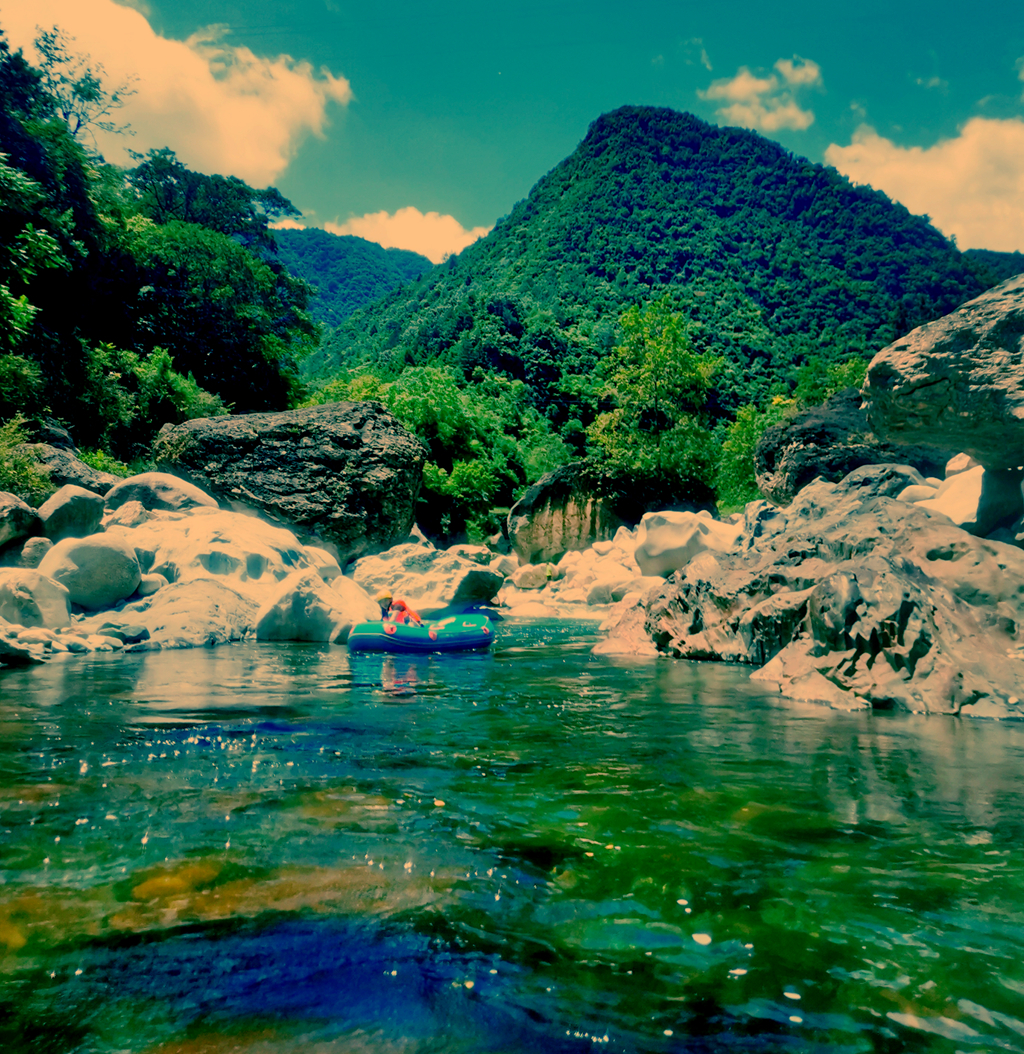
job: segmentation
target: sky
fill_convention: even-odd
[[[36,27],[60,26],[102,68],[111,87],[130,81],[134,92],[115,117],[131,125],[132,136],[99,133],[95,144],[111,162],[128,163],[127,151],[170,146],[186,164],[204,172],[236,175],[255,186],[276,185],[303,213],[300,223],[421,252],[437,262],[481,236],[581,141],[593,119],[622,105],[664,105],[718,124],[753,128],[801,156],[834,166],[856,182],[873,186],[931,220],[962,247],[1024,251],[1024,4],[995,0],[973,14],[944,0],[866,0],[844,5],[803,0],[733,0],[728,4],[649,0],[645,3],[472,0],[393,0],[380,6],[343,0],[0,0],[0,28],[31,60]]]

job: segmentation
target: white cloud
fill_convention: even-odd
[[[109,160],[125,163],[128,151],[170,146],[187,165],[206,172],[236,175],[259,186],[276,181],[308,134],[323,136],[329,103],[347,104],[353,96],[348,80],[285,55],[267,58],[222,42],[223,30],[213,27],[183,42],[157,36],[140,10],[146,5],[135,0],[34,0],[29,4],[6,5],[0,14],[0,25],[31,60],[36,27],[58,25],[75,39],[71,47],[105,66],[107,86],[116,86],[134,75],[136,93],[114,117],[122,123],[130,123],[135,137],[97,133],[97,145]]]
[[[822,82],[820,68],[816,62],[794,55],[792,59],[778,59],[774,68],[781,74],[755,75],[748,67],[742,67],[732,79],[725,78],[713,81],[707,90],[698,91],[699,98],[725,103],[716,110],[716,115],[728,123],[770,132],[786,129],[805,130],[816,120],[813,112],[800,106],[794,94],[798,89],[820,86]]]
[[[917,77],[914,82],[918,86],[927,89],[932,89],[944,92],[949,88],[949,82],[937,76],[933,76],[928,78]]]
[[[775,64],[775,68],[780,72],[787,83],[793,85],[816,85],[821,83],[820,66],[811,60],[803,59],[794,54],[793,59],[779,59]]]
[[[936,226],[948,235],[954,235],[962,248],[985,248],[1002,251],[1024,250],[1024,120],[973,118],[962,127],[958,135],[927,148],[898,146],[866,125],[859,127],[849,146],[829,145],[824,160],[856,182],[877,188],[905,205],[913,213],[930,215]]]
[[[488,233],[491,228],[477,227],[467,231],[453,216],[430,212],[423,214],[413,206],[398,209],[393,215],[383,211],[350,218],[344,223],[324,223],[324,229],[336,234],[358,236],[377,243],[386,248],[396,247],[415,251],[438,263],[450,254],[457,253]]]
[[[287,229],[302,230],[307,229],[307,225],[299,221],[292,217],[282,217],[268,224],[270,228],[276,230]]]

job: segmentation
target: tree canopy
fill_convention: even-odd
[[[315,342],[318,330],[306,310],[310,287],[290,275],[272,255],[271,218],[295,214],[293,206],[274,188],[255,190],[236,178],[193,173],[168,150],[150,152],[130,173],[109,164],[81,141],[89,125],[99,127],[124,93],[104,87],[101,67],[70,50],[70,39],[57,29],[41,34],[42,67],[34,68],[0,36],[0,340],[0,417],[52,415],[71,427],[80,446],[106,442],[125,458],[147,451],[150,437],[162,423],[198,413],[285,408],[299,397],[298,362]]]

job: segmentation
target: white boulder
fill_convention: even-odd
[[[53,630],[70,624],[70,599],[68,589],[53,579],[36,570],[19,568],[0,568],[0,618],[21,627],[40,627]]]
[[[219,507],[216,500],[194,485],[167,473],[151,472],[130,477],[119,482],[106,493],[105,502],[107,510],[114,510],[130,501],[139,501],[146,510],[158,509],[176,511],[202,506],[215,508]]]
[[[134,593],[141,579],[141,572],[134,548],[127,542],[122,532],[109,532],[80,538],[66,538],[57,543],[44,557],[39,566],[39,572],[56,580],[67,588],[72,603],[87,609],[94,610],[110,607]]]
[[[187,582],[202,579],[218,580],[262,604],[284,579],[296,571],[314,569],[325,579],[340,571],[336,561],[322,549],[303,546],[291,531],[250,515],[211,508],[197,508],[186,514],[156,513],[144,523],[124,532],[150,574],[156,574],[171,582]]]
[[[257,640],[277,640],[345,643],[353,624],[379,618],[379,605],[351,580],[339,590],[324,582],[317,570],[298,571],[280,583],[258,611],[255,622]]]
[[[637,530],[635,559],[644,576],[660,575],[664,577],[683,567],[698,553],[708,550],[724,552],[734,548],[742,529],[740,524],[718,522],[706,511],[696,513],[666,511],[645,514]]]
[[[351,575],[356,582],[372,596],[385,587],[396,597],[401,597],[422,613],[436,612],[460,601],[490,601],[503,585],[504,578],[487,567],[468,560],[454,552],[427,548],[419,545],[402,544],[375,556],[368,556],[356,561]]]
[[[97,532],[103,517],[105,500],[99,495],[79,486],[67,484],[62,487],[39,507],[38,514],[42,522],[45,535],[54,542],[66,537],[84,537]]]
[[[915,504],[930,511],[942,513],[956,525],[973,535],[985,536],[1001,522],[1010,522],[1020,515],[1022,501],[1019,478],[1010,473],[989,471],[979,465],[950,476],[939,485],[932,496],[914,500]],[[906,490],[899,495],[905,501]]]
[[[981,464],[967,453],[959,453],[949,460],[946,464],[944,472],[946,479],[974,468]]]
[[[554,565],[548,564],[526,564],[518,568],[509,576],[509,580],[517,589],[526,590],[541,589],[550,581],[554,573]]]
[[[136,647],[184,648],[219,644],[242,639],[253,632],[258,606],[255,601],[222,582],[210,578],[169,584],[151,597],[126,605],[121,614],[143,624],[149,631],[149,638]]]

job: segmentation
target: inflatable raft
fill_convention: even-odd
[[[399,624],[383,621],[361,623],[353,627],[347,642],[350,651],[421,652],[453,651],[486,649],[494,639],[494,628],[487,616],[466,614],[451,617],[421,625]]]

